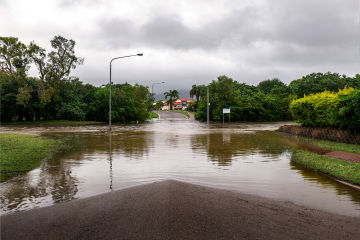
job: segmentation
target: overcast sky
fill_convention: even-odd
[[[85,58],[85,62],[72,73],[86,83],[100,85],[109,82],[109,60],[113,57],[143,52],[145,56],[117,60],[113,64],[113,79],[115,83],[129,82],[149,85],[157,81],[166,81],[162,86],[156,85],[155,92],[171,89],[189,89],[194,84],[206,84],[220,75],[226,75],[240,82],[255,84],[263,80],[276,77],[287,83],[311,72],[337,72],[352,76],[360,72],[360,0],[213,0],[67,0],[0,0],[0,36],[16,36],[27,45],[31,40],[50,51],[50,41],[56,34],[76,40],[76,54]],[[31,73],[36,75],[36,69],[32,69]]]

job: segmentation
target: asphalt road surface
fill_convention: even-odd
[[[188,118],[183,114],[175,112],[165,111],[154,111],[160,116],[160,120],[187,120]]]
[[[360,239],[360,218],[342,216],[306,208],[287,202],[282,202],[235,192],[210,188],[174,181],[164,181],[126,189],[92,197],[58,204],[48,207],[1,216],[1,240],[34,239],[38,240],[45,239],[277,239]]]

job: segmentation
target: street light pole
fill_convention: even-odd
[[[154,82],[153,84],[152,82],[151,92],[153,96],[153,89],[154,85],[158,84],[162,84],[166,82]]]
[[[112,73],[112,62],[117,59],[130,57],[137,56],[143,56],[143,54],[141,53],[138,54],[125,56],[117,57],[116,57],[112,59],[111,58],[110,65],[110,89],[109,94],[110,92],[109,99],[109,131],[111,131],[111,87],[112,83],[111,79]]]
[[[207,124],[209,124],[209,86],[207,86]]]

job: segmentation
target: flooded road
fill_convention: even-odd
[[[213,187],[226,189],[268,197],[330,212],[360,217],[360,192],[337,182],[326,176],[303,168],[290,162],[292,151],[296,148],[290,139],[273,131],[285,123],[257,124],[213,124],[209,127],[205,124],[194,121],[154,121],[149,123],[136,125],[115,125],[111,134],[106,132],[107,126],[61,127],[23,127],[19,126],[1,127],[0,131],[40,133],[46,137],[62,139],[73,147],[66,152],[60,153],[45,161],[41,167],[21,176],[0,184],[1,202],[1,214],[50,205],[78,198],[83,198],[111,191],[162,180],[171,179]]]

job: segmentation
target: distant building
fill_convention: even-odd
[[[195,103],[195,100],[188,98],[177,98],[173,103],[173,109],[176,110],[186,110],[190,103]],[[170,110],[167,102],[165,101],[164,100],[162,110]]]

